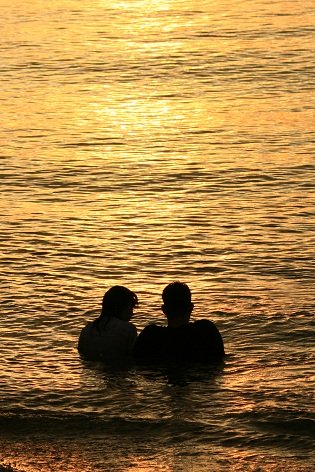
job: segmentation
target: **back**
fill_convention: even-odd
[[[132,323],[112,317],[101,322],[96,326],[94,322],[89,322],[82,330],[79,338],[78,347],[80,354],[89,359],[94,360],[106,360],[118,356],[126,354],[131,351],[135,342],[137,334],[136,328]]]
[[[202,361],[212,361],[221,360],[224,355],[224,348],[222,338],[214,323],[208,320],[201,320],[189,323],[175,328],[158,326],[153,324],[146,327],[140,334],[137,340],[134,351],[137,358],[145,360],[151,360]]]

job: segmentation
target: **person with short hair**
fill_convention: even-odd
[[[220,332],[212,321],[205,319],[189,322],[194,306],[191,300],[191,292],[189,288],[185,283],[177,282],[173,282],[165,287],[162,294],[163,303],[162,310],[167,319],[167,326],[159,326],[155,324],[151,324],[145,327],[138,337],[134,349],[134,354],[138,359],[149,360],[200,361],[219,361],[223,359],[224,355],[224,345]]]
[[[96,320],[89,322],[81,331],[78,342],[78,351],[85,359],[105,361],[109,360],[118,356],[125,355],[131,352],[137,337],[137,329],[130,321],[133,314],[133,309],[138,303],[137,295],[124,286],[114,286],[107,291],[103,297],[101,314]]]

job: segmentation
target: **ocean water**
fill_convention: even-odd
[[[314,222],[314,38],[314,2],[283,0],[202,1],[164,0],[63,0],[1,1],[1,34],[0,223],[1,333],[0,402],[0,470],[23,472],[119,471],[126,472],[314,471],[315,463]],[[195,318],[211,318],[222,332],[227,354],[224,364],[216,368],[200,365],[139,366],[132,362],[113,366],[82,362],[75,347],[81,326],[98,315],[103,294],[113,284],[122,284],[137,292],[140,303],[133,320],[140,331],[149,322],[163,323],[160,292],[172,280],[184,280],[192,289]]]

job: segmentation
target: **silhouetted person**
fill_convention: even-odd
[[[130,353],[136,340],[137,334],[137,329],[130,321],[133,314],[133,310],[138,302],[137,295],[125,287],[121,286],[114,286],[107,291],[103,297],[101,315],[94,321],[89,323],[83,328],[79,337],[78,346],[79,353],[88,359],[95,360],[109,360],[122,355]]]
[[[191,293],[189,288],[186,284],[179,282],[174,282],[165,287],[162,296],[163,301],[162,310],[167,318],[167,327],[151,324],[144,328],[137,339],[134,350],[135,355],[138,359],[149,360],[204,361],[218,361],[222,359],[224,355],[224,347],[221,335],[213,322],[205,319],[199,320],[194,322],[190,322],[190,317],[194,306],[191,300]]]

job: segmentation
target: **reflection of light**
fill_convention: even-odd
[[[151,457],[149,459],[141,456],[137,456],[139,457],[131,458],[132,464],[128,467],[124,467],[124,472],[157,472],[161,471],[166,472],[174,472],[175,469],[170,465],[164,462],[161,462],[161,457],[158,457],[155,459]]]
[[[145,12],[151,9],[155,11],[168,9],[170,6],[170,0],[141,0],[130,2],[130,0],[125,1],[113,1],[113,8],[123,10],[139,10]],[[98,3],[103,4],[107,7],[111,7],[111,2],[107,0],[102,0]]]

